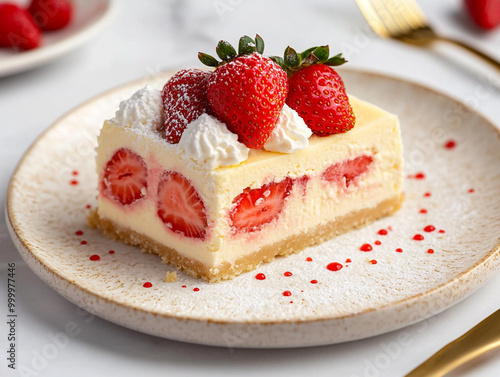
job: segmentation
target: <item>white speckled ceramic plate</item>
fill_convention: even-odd
[[[113,242],[85,225],[88,208],[95,206],[96,178],[94,167],[94,149],[98,132],[103,120],[113,116],[118,104],[147,82],[161,89],[169,74],[133,83],[99,96],[67,114],[42,135],[26,154],[12,177],[8,199],[7,214],[12,236],[23,258],[38,275],[66,298],[101,317],[130,328],[163,337],[197,343],[235,347],[295,347],[336,343],[375,335],[408,325],[442,311],[465,297],[483,284],[499,268],[500,240],[500,136],[494,126],[482,117],[454,100],[429,89],[390,77],[355,71],[342,71],[350,92],[400,115],[406,162],[405,203],[397,214],[292,256],[280,259],[229,281],[211,285],[180,273],[177,283],[164,282],[165,273],[174,269],[161,263],[158,257],[141,253],[138,249]],[[325,266],[336,261],[343,268],[332,272]],[[374,250],[364,253],[359,247],[369,242]],[[255,279],[257,273],[265,274],[266,280]],[[430,225],[436,228],[430,232],[423,230]],[[423,235],[423,240],[414,240],[416,234]],[[143,286],[146,281],[153,285],[148,288]]]
[[[74,8],[74,18],[68,26],[58,31],[42,33],[43,43],[39,48],[27,51],[17,51],[7,48],[0,48],[0,77],[5,76],[27,70],[44,64],[76,49],[96,35],[100,32],[110,19],[112,4],[112,0],[73,0]]]

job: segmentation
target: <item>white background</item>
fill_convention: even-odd
[[[342,51],[349,61],[350,67],[385,73],[412,80],[446,93],[472,107],[500,127],[500,74],[468,54],[453,47],[440,44],[431,49],[421,49],[378,38],[368,28],[354,1],[230,0],[151,1],[121,0],[116,2],[113,20],[99,36],[75,52],[44,66],[0,80],[0,197],[5,198],[9,179],[18,161],[32,142],[58,118],[85,100],[122,83],[160,71],[199,66],[197,51],[213,53],[218,39],[226,39],[236,44],[241,35],[258,33],[266,40],[266,54],[280,55],[288,44],[302,50],[312,45],[329,44],[333,52]],[[79,310],[36,277],[22,261],[7,234],[5,220],[0,218],[0,345],[0,375],[67,376],[169,376],[173,375],[200,376],[344,376],[349,377],[402,376],[438,350],[500,307],[500,275],[496,275],[474,294],[439,315],[401,330],[368,339],[337,345],[299,349],[269,350],[227,349],[186,344],[148,336],[118,326]],[[500,60],[500,28],[490,33],[483,32],[474,26],[464,13],[461,0],[419,0],[431,23],[439,32],[465,40],[483,49]],[[18,335],[17,366],[25,366],[25,373],[10,371],[7,367],[6,283],[8,262],[16,262],[17,331]],[[485,377],[500,375],[500,352],[492,352],[486,359],[452,375]]]

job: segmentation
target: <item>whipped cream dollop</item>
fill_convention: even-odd
[[[238,136],[227,129],[226,125],[215,118],[207,114],[202,114],[199,118],[188,124],[177,146],[184,151],[185,156],[194,160],[210,169],[214,169],[221,166],[226,166],[237,165],[248,158],[249,149],[243,144],[237,141]]]
[[[151,129],[156,129],[162,122],[163,117],[161,91],[146,85],[145,87],[137,91],[128,99],[121,102],[118,111],[116,111],[115,116],[112,120],[118,124],[128,127],[138,127],[140,128],[147,127]]]
[[[312,134],[312,132],[295,110],[292,109],[285,104],[280,114],[278,122],[267,141],[264,145],[264,149],[268,151],[284,153],[293,153],[308,146],[309,144],[309,138]]]

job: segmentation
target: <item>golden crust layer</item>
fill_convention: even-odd
[[[253,253],[240,258],[233,264],[226,262],[216,267],[209,267],[196,260],[182,256],[179,252],[165,245],[159,243],[146,236],[140,234],[132,230],[121,227],[106,219],[100,218],[95,209],[89,216],[88,221],[91,226],[102,230],[107,237],[141,248],[143,252],[159,255],[164,263],[174,265],[193,277],[200,277],[210,282],[214,282],[233,278],[241,273],[255,269],[262,263],[274,260],[276,256],[284,256],[296,253],[308,247],[319,244],[348,231],[363,226],[380,218],[392,214],[400,208],[403,200],[403,194],[398,194],[392,198],[384,201],[372,208],[363,209],[349,214],[303,233],[293,235],[277,243],[265,246]]]

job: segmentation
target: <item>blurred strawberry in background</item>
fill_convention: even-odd
[[[0,3],[0,47],[12,47],[24,50],[29,50],[38,47],[41,41],[41,33],[39,29],[35,24],[29,12],[15,4],[11,3]]]
[[[496,28],[500,23],[500,0],[464,0],[466,8],[476,24],[482,28],[490,30]]]
[[[51,31],[61,29],[68,25],[72,18],[73,7],[70,1],[66,0],[32,0],[28,9],[39,28],[44,31]]]

